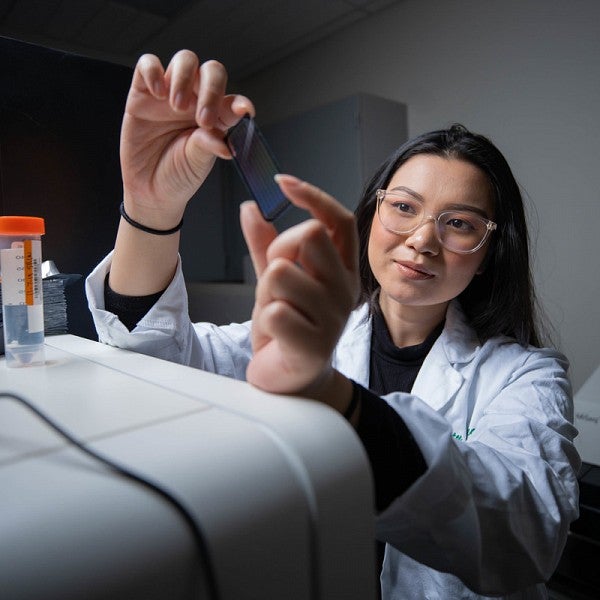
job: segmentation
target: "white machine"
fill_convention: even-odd
[[[579,433],[575,440],[575,445],[579,452],[583,461],[600,467],[600,366],[586,381],[574,396],[574,424]]]
[[[246,384],[69,335],[46,338],[46,366],[10,370],[0,359],[0,393],[13,392],[28,399],[88,446],[164,488],[184,506],[202,531],[208,555],[203,555],[185,519],[164,497],[106,467],[62,438],[22,404],[0,396],[0,598],[13,600],[54,599],[167,600],[202,598],[209,600],[368,600],[375,597],[372,481],[366,455],[353,430],[337,413],[318,403],[263,393]],[[217,590],[208,585],[212,576]]]

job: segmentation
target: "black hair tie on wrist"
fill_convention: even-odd
[[[157,235],[170,235],[177,232],[182,228],[183,222],[183,217],[177,226],[167,230],[160,230],[148,227],[132,219],[125,211],[124,202],[121,202],[119,209],[121,215],[125,220],[129,224],[135,228],[150,234]]]

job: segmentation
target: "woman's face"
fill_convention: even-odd
[[[459,254],[448,250],[441,245],[436,236],[435,223],[432,219],[426,220],[414,232],[407,234],[396,234],[384,229],[375,211],[369,240],[368,251],[369,262],[373,273],[381,287],[380,303],[384,311],[396,305],[436,308],[444,312],[448,303],[465,289],[481,267],[489,244],[489,238],[479,250],[471,254]],[[388,191],[400,188],[421,201],[426,215],[436,216],[444,210],[455,209],[458,205],[484,213],[488,219],[493,219],[493,195],[491,186],[484,172],[470,163],[459,159],[423,154],[412,157],[399,168],[389,182]]]

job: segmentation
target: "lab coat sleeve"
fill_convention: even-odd
[[[392,394],[386,398],[402,417],[419,445],[428,465],[428,471],[378,517],[377,536],[414,559],[434,569],[456,575],[473,591],[486,595],[506,594],[547,580],[555,569],[565,543],[569,525],[578,515],[578,492],[576,475],[580,462],[572,441],[576,433],[572,424],[572,397],[565,365],[553,351],[536,350],[518,353],[518,361],[508,355],[503,367],[501,355],[486,379],[486,368],[482,367],[475,381],[463,383],[474,388],[464,399],[475,408],[470,412],[469,436],[465,441],[453,437],[453,424],[417,397],[406,394]]]
[[[93,271],[86,280],[86,295],[100,342],[231,377],[244,380],[246,368],[251,356],[250,323],[236,324],[221,327],[208,323],[192,324],[188,314],[187,293],[179,260],[174,278],[159,300],[138,323],[131,333],[115,314],[104,310],[104,280],[109,271],[112,257],[112,252]]]

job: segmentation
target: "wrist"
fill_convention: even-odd
[[[179,231],[183,225],[183,216],[178,224],[171,228],[157,228],[151,227],[134,219],[127,213],[123,201],[120,205],[120,213],[123,218],[130,226],[142,231],[145,233],[155,235],[171,235]]]
[[[305,389],[301,395],[321,402],[336,410],[341,414],[345,416],[352,403],[354,395],[354,387],[352,381],[331,366],[327,371],[320,375],[318,379]],[[355,421],[352,417],[356,414],[356,404],[355,402],[353,413],[348,418],[351,422]]]
[[[164,207],[144,206],[143,204],[136,202],[125,196],[123,201],[120,206],[120,212],[123,218],[134,227],[141,225],[138,229],[149,229],[157,232],[170,231],[174,232],[181,228],[183,221],[183,211],[172,206]]]

